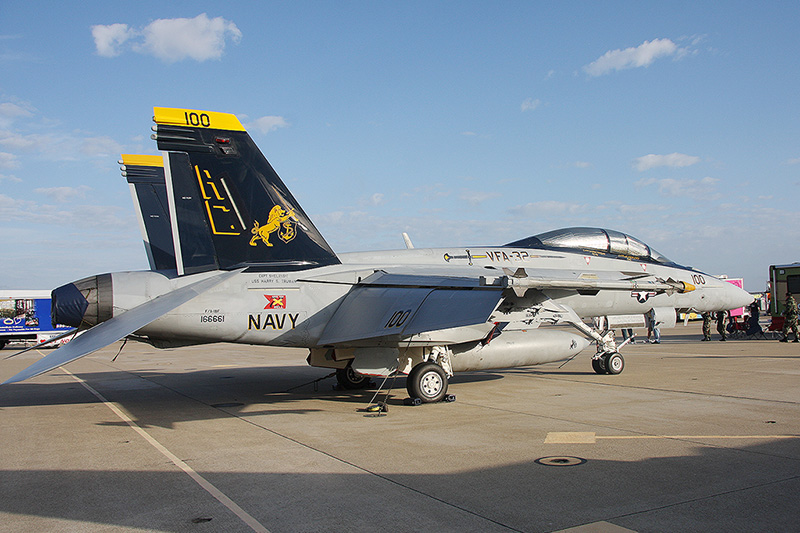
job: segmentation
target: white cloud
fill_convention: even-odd
[[[0,127],[9,127],[13,121],[19,118],[32,116],[32,111],[17,104],[9,102],[5,102],[0,104]]]
[[[69,160],[74,159],[75,151],[77,147],[76,139],[67,134],[66,135],[44,134],[23,134],[5,130],[0,130],[0,146],[12,151],[37,153],[51,160]]]
[[[17,157],[13,154],[5,152],[0,152],[0,169],[9,169],[16,168],[18,165]]]
[[[77,160],[80,153],[86,153],[82,148],[86,139],[81,139],[69,133],[47,134],[23,134],[5,130],[0,130],[0,147],[17,152],[23,152],[36,154],[49,160],[60,161]]]
[[[459,195],[459,199],[466,202],[471,206],[476,206],[490,199],[499,197],[501,194],[497,192],[472,191],[468,190],[463,190]]]
[[[0,194],[0,222],[23,222],[27,228],[43,225],[51,228],[56,226],[61,231],[68,231],[68,228],[79,228],[82,232],[88,228],[102,232],[117,232],[122,229],[127,231],[136,226],[132,211],[111,205],[96,205],[76,204],[71,200],[83,198],[86,192],[92,190],[87,185],[78,187],[57,187],[35,189],[36,193],[63,204],[58,206],[32,201],[15,199],[6,195]]]
[[[247,128],[250,130],[257,130],[264,134],[268,133],[282,127],[288,127],[289,123],[281,116],[264,116],[248,124]]]
[[[634,162],[634,168],[639,171],[643,171],[663,166],[670,167],[684,167],[693,165],[701,161],[700,157],[677,153],[662,155],[650,154],[637,158]]]
[[[375,193],[369,196],[360,197],[357,202],[360,207],[377,207],[385,204],[385,195],[382,193]]]
[[[129,28],[127,24],[117,23],[109,25],[95,25],[90,28],[94,39],[98,55],[105,57],[115,57],[121,53],[120,47],[127,41],[136,36],[137,32]]]
[[[634,184],[638,187],[644,187],[656,185],[660,194],[665,196],[680,197],[706,197],[714,191],[716,184],[721,180],[714,178],[706,177],[699,180],[693,179],[688,179],[678,180],[669,178],[663,179],[646,178],[639,180]]]
[[[36,188],[34,192],[45,196],[56,202],[62,203],[70,201],[75,199],[84,198],[87,191],[91,190],[91,188],[84,185],[73,187],[66,186],[46,188]]]
[[[623,50],[619,49],[609,51],[590,64],[582,68],[589,76],[600,76],[615,71],[639,67],[647,67],[659,58],[674,55],[681,57],[686,54],[686,50],[679,48],[671,39],[655,39],[651,41],[646,41],[637,47],[631,47]]]
[[[528,111],[532,111],[538,108],[541,104],[541,99],[536,99],[528,98],[522,102],[521,107],[521,111],[524,112]]]
[[[655,212],[660,211],[667,211],[668,207],[663,205],[655,204],[637,204],[633,205],[629,204],[621,204],[615,208],[622,214],[627,216],[634,215],[643,214],[649,217]]]
[[[535,217],[539,216],[558,215],[581,213],[584,209],[584,205],[551,200],[534,202],[511,208],[510,213]]]
[[[786,164],[791,165],[797,164],[800,163],[800,158],[791,158],[786,161]]]
[[[90,137],[84,139],[79,149],[81,153],[90,157],[115,157],[123,151],[122,146],[111,138],[102,136]]]
[[[220,58],[224,50],[227,37],[238,43],[242,36],[241,32],[235,24],[220,17],[211,19],[204,13],[192,19],[182,18],[156,20],[143,29],[143,33],[145,41],[143,47],[157,57],[167,62],[173,62],[188,58],[200,61]]]
[[[443,183],[439,182],[432,183],[428,183],[419,187],[414,188],[412,192],[405,192],[401,194],[401,197],[406,198],[412,198],[416,202],[428,203],[431,202],[437,202],[443,198],[450,197],[452,194],[452,188]]]
[[[167,63],[190,59],[200,62],[212,59],[220,59],[223,53],[228,40],[238,43],[243,35],[236,24],[221,17],[211,18],[204,13],[192,18],[157,19],[140,30],[129,28],[127,24],[118,23],[109,25],[96,25],[91,27],[98,55],[106,57],[114,57],[120,55],[124,44],[129,43],[133,51],[154,56]]]
[[[82,157],[116,157],[123,149],[122,145],[107,136],[90,136],[80,131],[67,132],[50,130],[44,133],[28,133],[23,130],[30,129],[30,120],[21,120],[34,116],[35,109],[28,104],[5,102],[0,104],[0,169],[16,168],[20,160],[18,158],[24,153],[38,155],[49,160],[60,161],[78,160]],[[36,128],[41,129],[42,124],[54,123],[38,115]]]

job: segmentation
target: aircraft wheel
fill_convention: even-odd
[[[604,356],[604,360],[606,369],[608,374],[614,375],[619,374],[623,371],[624,367],[624,360],[621,354],[615,352]]]
[[[354,390],[366,388],[369,382],[369,377],[357,373],[351,366],[352,362],[349,362],[345,368],[336,370],[336,376],[338,384],[343,388],[349,390]]]
[[[607,372],[604,363],[604,358],[599,358],[601,359],[592,359],[592,367],[594,371],[598,374],[606,374]]]
[[[447,392],[448,384],[447,377],[443,369],[435,363],[428,362],[419,364],[412,369],[407,378],[407,389],[411,398],[418,398],[424,403],[429,403],[441,401],[445,396]]]

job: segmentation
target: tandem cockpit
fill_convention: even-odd
[[[675,263],[642,241],[634,237],[618,231],[600,228],[582,227],[569,227],[546,232],[504,245],[510,247],[559,250],[570,250],[578,252],[586,251],[611,255],[615,257],[662,264],[676,265]]]

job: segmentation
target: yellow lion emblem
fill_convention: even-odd
[[[251,239],[249,244],[256,247],[258,239],[270,247],[274,246],[269,241],[269,236],[283,227],[278,236],[282,241],[287,243],[295,237],[296,233],[295,226],[297,219],[293,210],[286,211],[280,205],[275,205],[270,211],[266,224],[260,225],[258,221],[254,221],[254,228],[250,230],[254,235]]]

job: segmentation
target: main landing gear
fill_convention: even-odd
[[[417,398],[423,403],[428,403],[437,402],[443,400],[447,395],[448,382],[446,374],[442,367],[435,363],[431,362],[425,362],[415,365],[407,376],[407,391],[412,399]]]
[[[408,393],[410,397],[406,403],[408,405],[417,405],[442,401],[450,402],[455,401],[455,396],[447,393],[448,385],[448,375],[444,368],[438,363],[428,360],[420,363],[413,367],[408,375],[406,385]],[[357,373],[349,363],[345,368],[336,370],[336,376],[339,387],[345,390],[358,390],[368,388],[374,385],[370,377]]]
[[[347,364],[345,368],[335,370],[338,384],[342,389],[349,390],[357,390],[367,388],[371,382],[370,378],[356,372],[351,365],[352,361]]]

